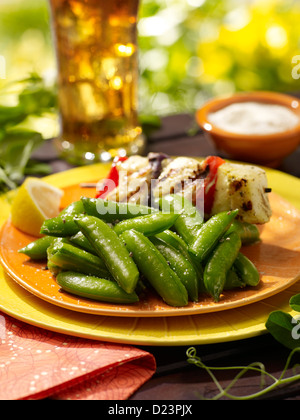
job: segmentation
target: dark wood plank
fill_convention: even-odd
[[[161,348],[144,348],[155,355],[158,365],[157,374],[137,391],[130,399],[135,400],[153,400],[198,401],[201,397],[212,398],[219,392],[205,370],[187,364],[186,352],[189,347]],[[247,366],[252,363],[259,362],[264,364],[266,371],[279,378],[281,374],[290,351],[279,344],[269,334],[261,337],[234,342],[212,345],[196,346],[197,354],[207,366],[227,367],[232,366]],[[261,377],[259,373],[251,372],[240,379],[231,390],[232,394],[238,396],[244,396],[259,392],[261,388]],[[298,382],[288,387],[278,388],[273,392],[265,395],[262,399],[291,399],[296,400],[300,399],[300,383]],[[215,371],[214,373],[223,387],[228,386],[238,372],[238,370]],[[299,356],[293,360],[286,373],[285,377],[300,373],[300,369],[293,370],[294,365],[299,362]],[[271,380],[266,378],[265,386],[272,384]]]

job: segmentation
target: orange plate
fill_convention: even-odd
[[[262,227],[261,232],[262,242],[242,249],[243,253],[249,257],[256,265],[261,275],[261,281],[258,287],[248,288],[224,292],[219,303],[215,303],[207,296],[201,296],[199,303],[191,303],[183,308],[174,308],[167,305],[158,297],[150,293],[138,303],[129,305],[119,305],[99,302],[78,297],[61,291],[54,278],[49,271],[45,270],[46,262],[39,263],[31,261],[25,256],[16,252],[35,239],[15,229],[9,220],[4,225],[0,234],[0,255],[2,264],[10,276],[20,285],[33,294],[46,301],[58,306],[78,312],[103,315],[127,317],[152,317],[179,316],[215,312],[239,307],[256,302],[276,294],[289,287],[300,279],[300,212],[288,202],[272,192],[270,198],[273,214],[270,222]],[[76,200],[83,195],[94,195],[92,190],[83,190],[77,186],[65,187],[64,205]]]

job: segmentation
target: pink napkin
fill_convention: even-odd
[[[156,366],[155,358],[151,354],[132,346],[109,343],[74,337],[49,331],[26,324],[0,312],[0,400],[42,399],[48,397],[53,399],[88,400],[126,400],[155,373]]]

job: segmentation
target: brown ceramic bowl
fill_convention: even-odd
[[[208,119],[209,114],[234,103],[249,102],[255,102],[282,105],[287,107],[300,117],[300,100],[295,97],[283,94],[271,92],[252,92],[248,93],[241,93],[223,98],[217,98],[210,101],[197,111],[196,116],[197,122],[206,134],[213,142],[218,150],[225,152],[228,157],[232,159],[273,167],[279,166],[283,159],[293,152],[300,144],[300,123],[293,128],[283,132],[272,134],[259,135],[255,134],[238,134],[225,131],[213,125]]]

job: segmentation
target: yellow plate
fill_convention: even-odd
[[[265,332],[265,322],[270,311],[277,309],[290,311],[288,303],[290,297],[300,291],[298,283],[268,299],[250,305],[228,310],[221,313],[214,313],[189,316],[146,318],[110,317],[79,313],[55,306],[40,299],[24,289],[11,280],[9,276],[1,272],[0,279],[1,294],[0,299],[0,307],[2,311],[26,322],[52,330],[74,335],[115,342],[148,345],[182,345],[212,343],[241,339],[254,336]],[[101,164],[91,167],[85,167],[48,177],[47,181],[59,187],[64,187],[71,183],[91,180],[104,175],[102,170],[106,171]],[[287,194],[291,194],[293,204],[300,208],[300,199],[292,195],[294,191],[299,191],[300,180],[272,170],[268,170],[269,183],[276,192],[283,194],[285,186]],[[1,198],[2,223],[6,220],[9,214],[9,201],[10,195]]]
[[[253,245],[244,247],[242,251],[256,266],[260,274],[260,282],[258,286],[224,291],[219,302],[215,303],[209,295],[202,295],[197,303],[190,302],[186,307],[172,307],[168,305],[156,294],[149,291],[143,295],[138,303],[126,305],[108,303],[79,297],[62,291],[55,278],[49,270],[45,270],[46,262],[34,262],[24,255],[17,252],[35,239],[13,227],[10,221],[6,222],[0,232],[0,260],[7,273],[20,285],[37,296],[53,304],[68,309],[81,312],[102,315],[129,317],[181,316],[208,313],[227,310],[253,303],[271,296],[280,292],[299,280],[300,266],[299,254],[293,250],[300,248],[300,212],[286,201],[273,193],[269,196],[273,214],[269,223],[263,226],[261,233],[261,242]],[[65,189],[67,197],[71,198],[71,202],[79,200],[83,192],[78,186]],[[89,193],[94,195],[94,191],[84,191],[85,195]]]

